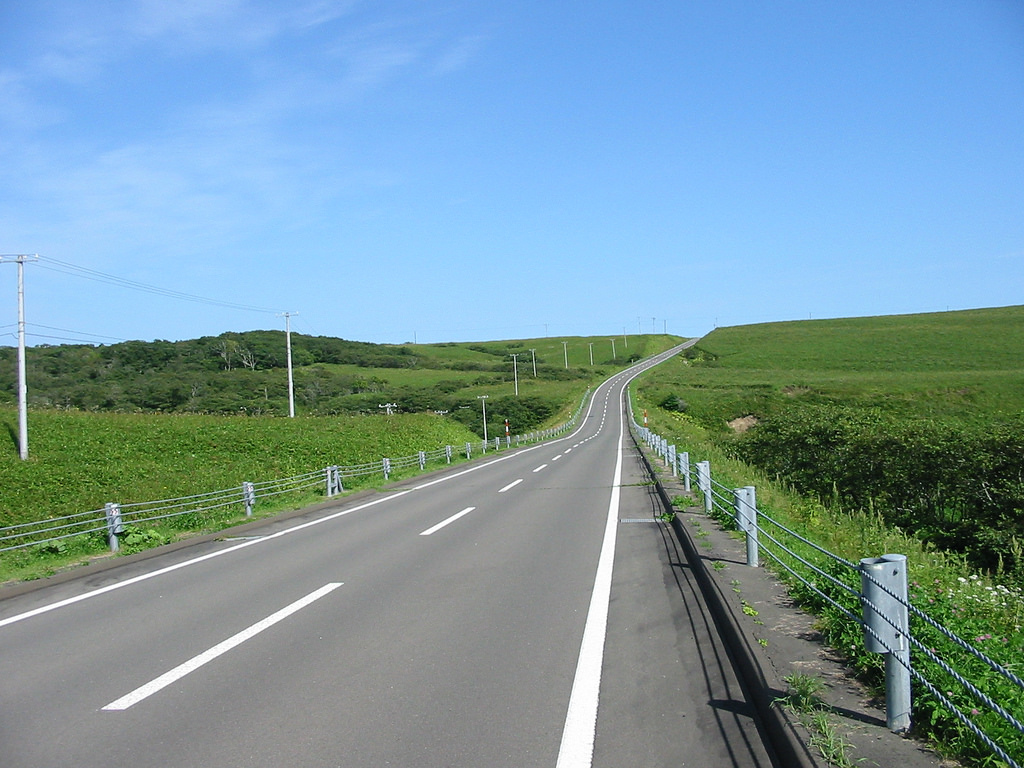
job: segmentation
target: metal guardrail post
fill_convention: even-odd
[[[423,451],[419,451],[418,455],[420,472],[425,469],[426,461],[426,453]]]
[[[701,492],[703,496],[705,512],[710,515],[712,511],[711,473],[709,461],[697,462],[697,474],[698,488]]]
[[[246,481],[242,483],[242,492],[245,509],[245,513],[247,517],[251,517],[256,498],[255,495],[255,488],[252,482]]]
[[[465,446],[466,457],[468,461],[471,457],[471,443],[467,442]]]
[[[691,493],[690,462],[689,452],[682,452],[680,455],[680,471],[684,479],[684,489],[686,493]]]
[[[446,463],[450,464],[452,460],[453,452],[453,447],[450,445],[446,445],[445,448]]]
[[[668,462],[671,466],[672,476],[676,477],[678,473],[676,460],[677,454],[677,449],[675,444],[673,444],[668,446]]]
[[[326,496],[330,498],[342,492],[342,486],[339,467],[335,465],[326,467]]]
[[[736,511],[737,526],[746,536],[746,549],[747,565],[751,567],[759,567],[759,562],[756,494],[754,485],[734,489],[734,504]]]
[[[902,732],[910,729],[911,691],[908,594],[906,555],[888,554],[877,558],[863,558],[860,562],[865,643],[867,651],[885,654],[886,710],[887,725],[892,732]]]
[[[118,536],[124,532],[124,526],[121,518],[120,507],[119,503],[105,503],[105,513],[109,546],[112,552],[119,552],[119,543]]]
[[[384,479],[388,481],[391,470],[391,460],[388,458],[382,458],[382,466]]]

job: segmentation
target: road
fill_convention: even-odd
[[[601,385],[577,431],[555,442],[506,452],[286,521],[270,522],[251,538],[207,542],[0,601],[0,764],[7,768],[233,766],[509,766],[744,766],[772,766],[754,718],[666,526],[623,420],[623,390],[634,369]]]

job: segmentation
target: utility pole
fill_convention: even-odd
[[[589,343],[590,365],[592,366],[594,365],[593,354],[593,343],[591,342]]]
[[[18,371],[19,429],[19,445],[20,457],[23,461],[28,459],[27,393],[25,335],[24,292],[24,265],[26,261],[38,261],[38,254],[19,254],[17,255],[0,255],[0,263],[9,262],[16,262],[18,266],[18,325],[19,341],[17,361]]]
[[[510,353],[510,356],[513,358],[514,368],[515,396],[518,397],[519,393],[518,383],[517,364],[517,357],[519,353]]]
[[[483,429],[483,438],[485,445],[487,442],[487,435],[486,412],[486,402],[485,402],[489,395],[481,395],[477,398],[481,400],[482,407]]]
[[[535,378],[537,377],[536,362],[536,348],[531,348],[530,350],[532,354],[533,366],[533,377]]]
[[[567,341],[562,341],[564,353],[565,364],[565,368],[568,369],[567,348]]]
[[[294,388],[291,341],[290,321],[290,317],[299,314],[295,313],[285,312],[278,315],[286,318],[286,339],[287,361],[288,386],[289,398],[289,417],[293,419],[295,415],[294,398]]]
[[[615,345],[615,339],[613,338],[608,340],[610,341],[612,346],[613,360],[617,360]]]

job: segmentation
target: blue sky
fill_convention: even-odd
[[[1024,303],[1024,7],[1018,0],[831,2],[645,2],[225,0],[0,0],[0,253],[39,253],[44,261],[25,267],[30,344],[64,340],[179,339],[254,328],[284,328],[275,311],[297,312],[296,331],[378,342],[437,341],[661,331],[697,336],[719,326],[796,319],[923,312]],[[16,267],[0,263],[0,343],[15,343]],[[252,309],[176,299],[98,279],[80,269]]]

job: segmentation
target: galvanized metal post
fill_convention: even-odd
[[[326,494],[328,498],[335,496],[342,491],[339,467],[335,465],[326,467],[326,479],[327,485]]]
[[[120,505],[117,503],[105,503],[105,513],[108,537],[108,543],[112,552],[119,552],[119,543],[118,536],[124,532],[124,528],[120,512]]]
[[[697,462],[698,488],[703,496],[705,512],[710,515],[712,511],[711,473],[710,465],[709,461]]]
[[[691,491],[690,464],[689,452],[682,452],[680,459],[680,471],[684,480],[684,486],[685,492],[690,493]]]
[[[747,565],[751,567],[758,567],[759,562],[756,495],[754,485],[734,489],[734,502],[737,524],[740,530],[746,534],[746,549]]]
[[[451,445],[445,445],[445,451],[446,461],[449,465],[452,462],[453,448]]]
[[[419,451],[418,456],[420,469],[422,472],[425,468],[426,460],[426,453],[423,451]]]
[[[676,451],[676,447],[674,443],[668,447],[668,462],[671,466],[672,475],[673,477],[677,476]]]
[[[251,517],[255,502],[255,490],[253,482],[243,481],[242,488],[243,500],[245,507],[245,513],[247,517]]]
[[[468,461],[471,457],[471,443],[467,442],[465,446],[466,457]]]
[[[383,458],[382,464],[384,479],[388,481],[391,470],[391,462],[389,458]]]
[[[867,651],[885,654],[886,710],[887,725],[892,732],[902,732],[910,729],[911,692],[908,591],[906,555],[888,554],[877,558],[866,558],[861,560],[863,620],[865,627],[865,642]]]

